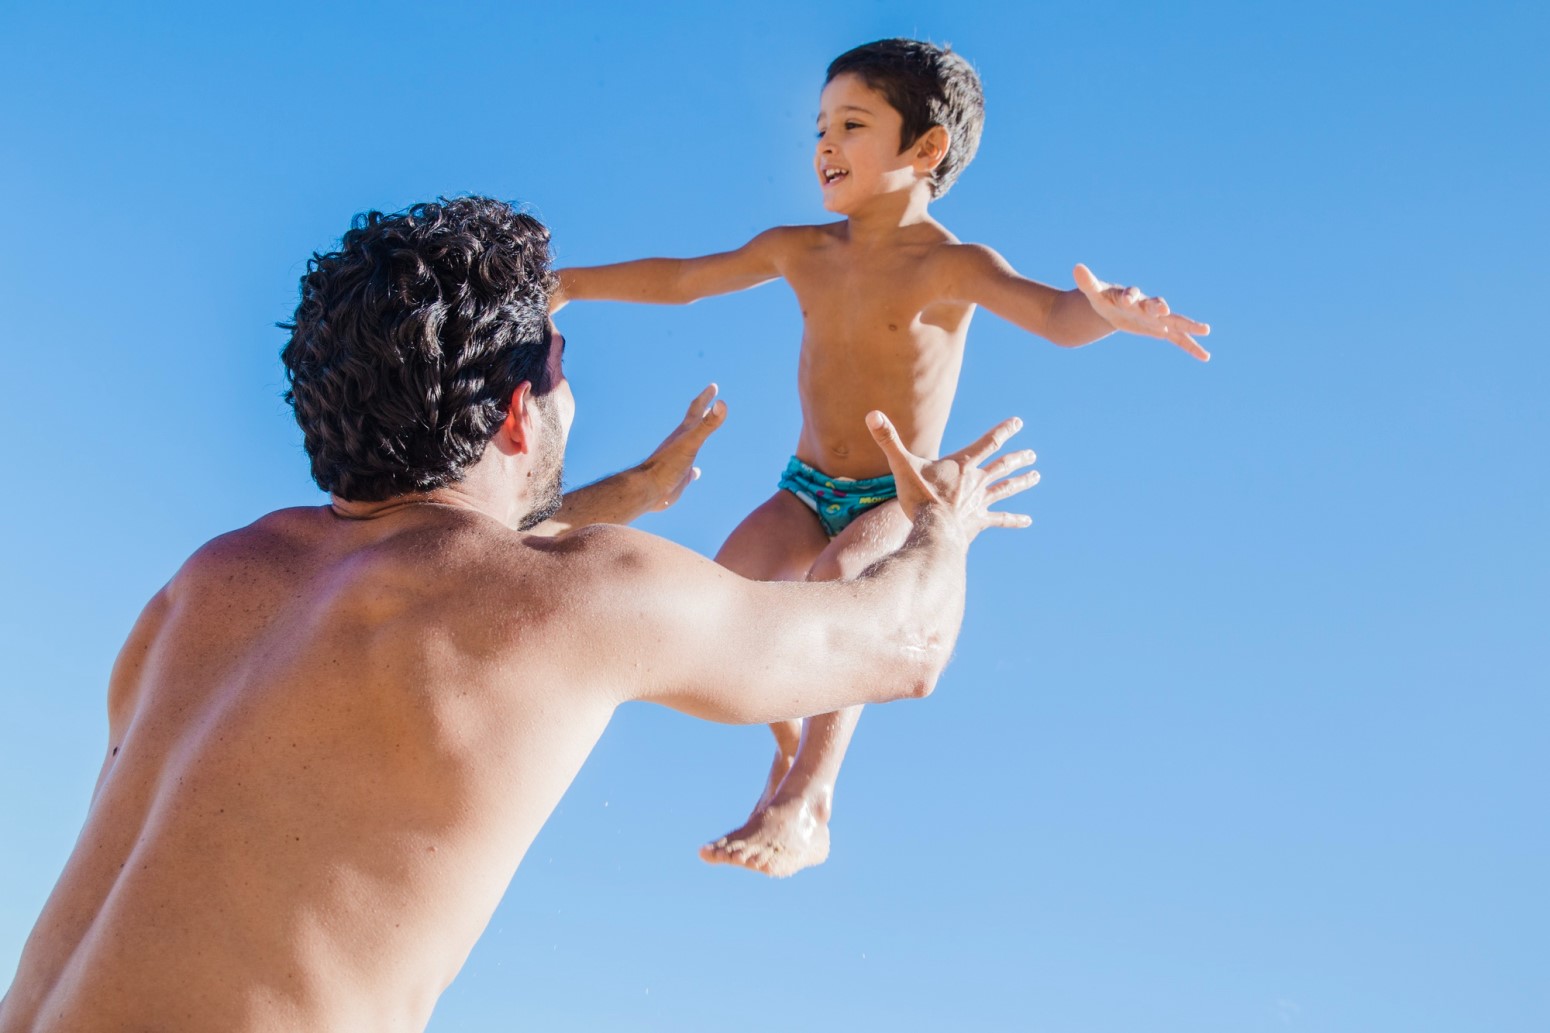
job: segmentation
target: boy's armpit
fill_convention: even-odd
[[[785,276],[789,259],[799,249],[810,245],[816,227],[795,225],[773,227],[760,233],[750,240],[744,250],[761,263],[767,263],[776,275]]]
[[[942,245],[934,254],[940,265],[936,275],[946,289],[947,300],[983,305],[986,294],[993,289],[997,281],[1020,278],[1018,273],[1002,255],[986,245],[973,243],[952,243]]]
[[[1032,333],[1049,338],[1055,305],[1063,292],[1046,284],[1023,277],[1006,259],[993,249],[981,244],[951,244],[939,249],[939,260],[944,263],[941,276],[951,300],[980,306]]]

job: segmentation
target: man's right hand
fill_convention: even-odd
[[[935,461],[917,456],[905,448],[893,424],[884,413],[873,410],[866,417],[869,430],[886,457],[897,485],[899,501],[905,515],[914,521],[921,505],[935,505],[953,516],[969,542],[987,527],[1023,528],[1032,524],[1029,515],[989,510],[989,506],[1037,485],[1041,475],[1034,470],[1014,477],[1009,475],[1033,464],[1037,456],[1030,450],[1008,453],[983,466],[1022,426],[1022,421],[1014,417],[1001,422],[968,447]]]

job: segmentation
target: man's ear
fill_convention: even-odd
[[[532,452],[532,435],[534,424],[534,411],[531,381],[522,381],[512,393],[507,415],[498,428],[492,440],[502,453],[507,455],[526,454]]]
[[[913,157],[917,168],[924,172],[933,171],[946,157],[950,147],[951,137],[949,131],[943,126],[935,125],[922,134],[916,143]]]

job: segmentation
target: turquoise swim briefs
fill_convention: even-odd
[[[779,483],[779,488],[790,492],[814,511],[828,536],[833,538],[863,513],[897,497],[895,479],[890,475],[864,479],[830,477],[794,456],[790,460]]]

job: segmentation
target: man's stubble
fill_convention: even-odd
[[[562,484],[565,435],[556,405],[550,396],[534,397],[534,404],[545,431],[544,444],[536,462],[532,477],[536,485],[530,510],[518,526],[520,530],[527,531],[553,516],[559,509],[563,500]]]

